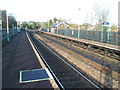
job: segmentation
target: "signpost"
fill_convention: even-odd
[[[78,29],[78,38],[80,38],[80,29]]]
[[[101,42],[104,42],[107,43],[105,42],[109,43],[110,39],[110,27],[109,22],[104,22],[103,21],[102,26],[101,38]],[[105,31],[105,27],[107,27],[107,32]],[[104,40],[106,36],[106,41],[104,41]],[[106,35],[106,33],[107,33],[107,34]]]

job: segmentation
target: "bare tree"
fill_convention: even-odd
[[[100,7],[99,8],[99,4],[95,4],[94,9],[96,21],[97,27],[99,29],[101,29],[102,25],[103,22],[107,22],[109,20],[109,16],[110,12],[109,9],[104,8]]]

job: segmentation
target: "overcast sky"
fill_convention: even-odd
[[[118,22],[118,1],[120,0],[0,0],[0,9],[9,11],[7,12],[9,13],[13,13],[13,14],[19,22],[20,21],[39,21],[41,22],[48,21],[49,19],[53,19],[54,17],[59,18],[65,19],[72,23],[78,23],[80,24],[85,22],[94,23],[95,23],[94,11],[94,7],[97,6],[101,8],[99,9],[109,9],[110,11],[109,17],[109,21],[112,25],[113,23],[117,24]],[[79,9],[80,7],[80,11]]]

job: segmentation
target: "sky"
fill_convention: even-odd
[[[95,16],[95,7],[99,7],[99,10],[105,10],[109,9],[109,22],[112,24],[117,24],[118,22],[118,4],[119,0],[0,0],[0,9],[5,10],[7,10],[8,13],[14,13],[12,14],[16,17],[17,21],[34,21],[45,22],[49,20],[55,18],[53,17],[64,19],[66,19],[67,22],[81,24],[87,22],[93,24],[94,24],[96,19]]]

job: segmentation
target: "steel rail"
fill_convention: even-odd
[[[29,37],[35,48],[38,53],[43,61],[44,61],[45,64],[48,68],[53,76],[55,80],[55,82],[56,80],[58,85],[61,89],[65,90],[65,89],[61,83],[56,76],[49,66],[41,53],[38,49],[30,36],[29,34]]]
[[[70,67],[75,71],[81,76],[95,87],[100,90],[101,90],[101,88],[89,79],[81,73],[71,65],[62,58],[51,49],[42,42],[36,37],[33,35],[34,37],[35,38],[44,46],[49,50],[60,59]]]

